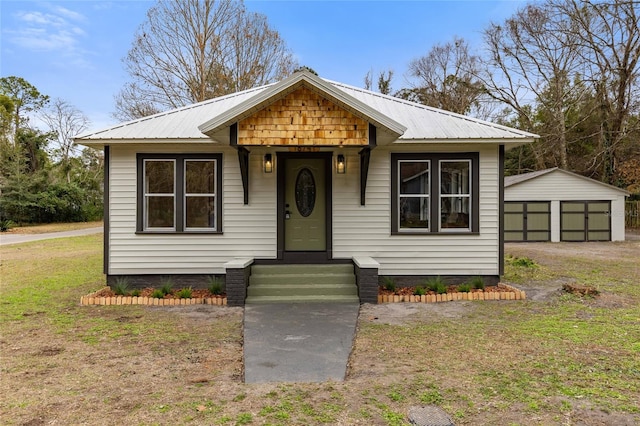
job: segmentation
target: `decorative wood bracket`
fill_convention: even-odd
[[[244,205],[248,205],[249,203],[249,151],[245,148],[241,146],[238,146],[238,126],[236,122],[230,126],[230,145],[237,150],[242,183],[243,185]]]
[[[369,146],[359,151],[360,161],[360,204],[364,206],[366,203],[366,190],[369,166],[371,150],[377,146],[376,128],[373,124],[369,124]]]
[[[249,204],[248,188],[249,172],[249,152],[246,148],[242,147],[238,147],[238,157],[243,187],[244,197],[244,204],[247,205]]]
[[[360,161],[360,204],[364,206],[365,205],[366,189],[368,174],[369,165],[370,159],[371,148],[367,147],[359,151]]]

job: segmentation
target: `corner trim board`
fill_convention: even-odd
[[[104,228],[103,235],[103,273],[108,276],[109,272],[109,262],[110,258],[109,254],[110,250],[110,206],[109,208],[110,199],[109,195],[110,181],[110,145],[104,145],[104,172],[103,214],[103,224]]]
[[[505,145],[499,145],[498,150],[499,157],[498,161],[499,172],[498,179],[499,197],[498,204],[499,208],[498,217],[498,224],[499,228],[498,232],[499,236],[499,245],[498,274],[500,277],[504,275],[504,255],[505,257],[504,248],[504,177],[505,155]]]

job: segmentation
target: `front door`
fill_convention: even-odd
[[[285,162],[284,191],[284,251],[289,252],[325,252],[327,248],[326,228],[327,224],[326,193],[326,166],[324,158],[287,158]]]

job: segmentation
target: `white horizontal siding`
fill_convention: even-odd
[[[333,258],[351,258],[356,255],[369,255],[381,263],[380,273],[390,275],[498,275],[498,166],[496,146],[450,145],[445,146],[428,146],[429,152],[480,152],[480,235],[391,235],[390,196],[390,152],[416,152],[426,146],[404,146],[378,147],[372,151],[365,206],[360,206],[359,157],[355,149],[340,150],[347,158],[347,175],[336,175],[333,171]],[[217,235],[136,235],[136,151],[149,152],[149,146],[112,147],[110,196],[111,230],[109,238],[110,274],[143,274],[222,273],[224,263],[235,257],[275,258],[277,241],[276,216],[276,173],[262,174],[262,150],[253,149],[250,158],[250,172],[249,205],[245,206],[236,151],[230,148],[222,150],[208,147],[209,152],[223,152],[223,235]],[[180,152],[205,152],[207,146],[182,144]],[[158,146],[153,152],[177,152],[169,147]]]
[[[390,157],[392,152],[418,152],[426,146],[393,145],[389,147],[377,147],[372,152],[367,183],[366,206],[360,206],[358,152],[345,150],[348,167],[347,175],[334,175],[333,224],[333,253],[335,258],[350,258],[355,255],[371,256],[380,263],[380,275],[497,275],[499,271],[498,258],[499,232],[498,221],[498,150],[496,146],[466,145],[428,146],[428,152],[480,152],[480,235],[391,235],[391,218]]]
[[[110,176],[110,229],[109,242],[110,274],[211,274],[224,272],[223,264],[235,257],[252,256],[262,258],[274,258],[276,254],[276,199],[275,195],[276,181],[275,175],[261,175],[261,153],[250,154],[250,205],[243,205],[243,192],[236,150],[229,148],[185,144],[178,147],[157,145],[151,150],[150,146],[131,145],[111,148]],[[136,235],[136,197],[137,193],[136,152],[152,153],[185,153],[214,152],[223,154],[223,235],[199,235],[195,234],[169,235],[156,234]]]

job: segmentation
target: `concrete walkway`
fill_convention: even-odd
[[[341,381],[345,378],[348,359],[351,351],[360,304],[350,303],[292,303],[290,304],[250,304],[245,306],[244,315],[244,362],[246,383],[275,382],[308,382]]]
[[[0,233],[0,245],[7,245],[50,239],[68,237],[81,236],[99,233],[103,231],[103,227],[94,227],[92,228],[88,228],[76,230],[37,234],[14,234]]]

